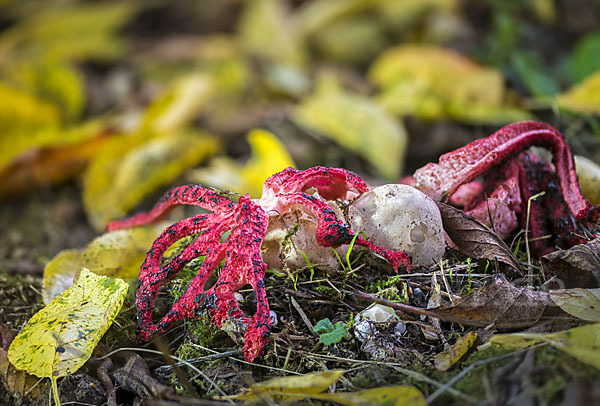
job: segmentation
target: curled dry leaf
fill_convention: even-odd
[[[557,277],[562,282],[563,288],[596,288],[600,287],[600,239],[595,239],[585,244],[575,245],[569,249],[556,251],[541,258],[542,267],[546,275],[551,275]]]
[[[522,274],[519,264],[504,241],[493,231],[478,220],[466,214],[462,211],[444,203],[436,202],[441,212],[444,229],[463,254],[479,259],[494,259],[510,266],[519,273]]]
[[[148,366],[143,358],[136,354],[131,353],[126,363],[123,367],[114,370],[113,375],[116,382],[120,387],[139,396],[140,398],[145,399],[151,397],[158,397],[162,399],[169,399],[173,394],[174,388],[162,384],[153,377]]]
[[[484,327],[491,325],[499,329],[519,329],[531,327],[542,321],[573,318],[556,305],[551,299],[549,293],[520,288],[513,285],[505,279],[500,273],[492,283],[465,297],[432,309],[425,309],[394,302],[390,302],[362,292],[357,292],[357,297],[386,305],[406,313],[438,318],[443,321],[462,324],[467,326]]]
[[[568,313],[581,319],[596,322],[600,322],[600,289],[585,289],[578,288],[574,289],[564,289],[552,291],[550,293],[551,299],[562,309]]]
[[[18,332],[0,324],[0,333],[2,345],[0,347],[0,382],[11,397],[15,404],[33,404],[37,398],[46,392],[48,386],[47,381],[40,382],[40,379],[21,370],[17,370],[9,361],[7,357],[7,349]]]
[[[471,331],[460,337],[458,339],[455,343],[446,350],[436,355],[434,362],[436,369],[443,371],[447,371],[461,359],[472,346],[477,337],[477,332]]]

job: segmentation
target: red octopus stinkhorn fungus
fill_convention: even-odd
[[[539,122],[523,122],[508,125],[488,137],[477,140],[461,148],[441,156],[437,164],[430,163],[414,172],[414,186],[435,199],[453,201],[454,195],[460,187],[483,175],[483,186],[481,191],[470,196],[463,202],[465,212],[488,224],[492,224],[500,234],[507,235],[518,227],[518,214],[521,227],[525,228],[528,199],[544,190],[545,194],[531,203],[530,220],[531,239],[548,235],[554,236],[551,240],[537,241],[533,246],[539,255],[552,251],[554,247],[567,248],[582,241],[579,225],[592,226],[600,216],[600,207],[591,205],[580,192],[572,154],[562,135],[550,125]],[[526,149],[533,146],[544,147],[552,153],[554,167],[541,161]],[[478,188],[469,188],[472,192]]]
[[[317,218],[316,239],[319,245],[335,247],[352,241],[373,251],[388,260],[396,271],[400,265],[410,270],[410,257],[401,251],[386,250],[361,238],[340,220],[324,200],[351,200],[369,189],[364,181],[354,173],[338,168],[315,167],[302,171],[289,168],[272,176],[265,182],[261,199],[252,201],[246,194],[237,203],[217,191],[197,185],[180,186],[165,194],[152,210],[108,225],[109,231],[151,223],[162,219],[177,205],[185,204],[199,206],[212,212],[187,218],[167,228],[154,242],[141,268],[136,296],[138,315],[138,338],[146,342],[154,333],[167,331],[174,322],[192,317],[203,308],[209,308],[214,322],[219,328],[226,320],[245,331],[244,357],[250,362],[263,353],[267,345],[270,332],[269,310],[264,281],[266,266],[261,257],[261,245],[267,229],[269,217],[284,214],[297,207],[304,207]],[[166,315],[156,325],[152,319],[152,310],[155,298],[161,286],[193,259],[205,255],[205,260],[185,292]],[[240,308],[234,293],[246,284],[251,284],[256,296],[256,313],[252,319],[248,318]],[[194,242],[168,263],[162,264],[165,251],[179,239],[192,235],[198,235]],[[224,263],[216,282],[212,287],[204,289],[208,279],[224,259]],[[230,235],[221,243],[221,236],[231,230]]]

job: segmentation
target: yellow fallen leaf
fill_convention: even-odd
[[[148,108],[145,114],[140,127],[140,132],[159,134],[174,130],[187,124],[193,120],[196,116],[206,108],[214,95],[216,90],[215,83],[210,75],[200,74],[195,74],[180,78],[173,82]]]
[[[0,169],[0,199],[7,197],[14,197],[27,192],[40,186],[54,185],[72,178],[84,171],[89,160],[100,151],[110,137],[109,133],[105,132],[106,127],[100,120],[87,122],[68,129],[58,128],[40,133],[43,137],[31,137],[28,150],[15,157],[4,168]]]
[[[209,167],[193,171],[190,176],[192,181],[235,192],[242,194],[249,193],[252,198],[257,198],[261,196],[263,184],[268,177],[288,167],[295,167],[294,163],[284,146],[274,134],[264,130],[253,130],[248,135],[248,141],[252,150],[252,156],[243,166],[228,158],[222,158],[214,159]]]
[[[96,229],[102,230],[108,222],[124,217],[131,209],[150,193],[174,179],[188,168],[198,164],[217,150],[218,142],[215,137],[203,133],[187,132],[178,132],[174,134],[167,134],[147,140],[143,133],[131,137],[125,136],[113,137],[99,155],[94,158],[85,174],[83,195],[84,205],[90,221]]]
[[[11,78],[12,82],[18,83],[21,89],[25,89],[31,93],[60,107],[64,117],[70,119],[74,119],[79,117],[85,105],[85,88],[82,75],[70,64],[45,59],[33,61],[28,60],[11,62],[5,69],[7,75]]]
[[[129,281],[136,279],[149,247],[158,236],[167,226],[168,222],[161,222],[156,224],[120,230],[103,234],[93,240],[84,249],[68,250],[62,251],[58,254],[46,265],[43,278],[43,295],[44,303],[47,304],[57,296],[73,285],[73,281],[79,276],[79,271],[83,268],[93,269],[95,274],[112,277],[116,277]],[[176,243],[171,249],[177,248]]]
[[[471,347],[477,338],[477,332],[471,331],[458,338],[456,342],[451,347],[436,355],[434,362],[436,368],[441,371],[446,371],[456,364]]]
[[[246,3],[238,25],[239,31],[239,41],[246,52],[265,59],[268,61],[293,66],[302,66],[307,61],[303,42],[298,31],[294,20],[286,7],[285,3],[278,0],[255,0]]]
[[[10,87],[0,82],[0,135],[0,170],[15,158],[30,148],[35,147],[52,145],[62,142],[56,135],[61,122],[58,108],[52,104],[29,94]]]
[[[334,140],[343,146],[361,155],[371,163],[382,177],[390,181],[396,181],[403,168],[407,141],[407,136],[404,128],[401,123],[389,115],[379,106],[367,97],[345,91],[336,86],[321,86],[317,92],[303,100],[296,109],[293,118],[299,124],[312,129]]]
[[[162,231],[167,227],[168,223],[163,222],[157,224],[114,231],[100,236],[95,239],[83,250],[78,264],[79,268],[83,267],[93,269],[96,274],[105,276],[116,277],[126,280],[137,278],[141,266],[149,248]]]
[[[600,166],[591,160],[579,155],[575,155],[574,157],[579,184],[582,194],[594,205],[600,204]]]
[[[524,333],[502,334],[493,336],[487,344],[478,349],[482,349],[491,344],[497,344],[512,349],[526,348],[537,343],[547,343],[564,352],[576,358],[580,361],[592,365],[600,370],[600,323],[596,323],[574,328],[568,330],[547,334]]]
[[[82,249],[70,249],[59,252],[45,267],[43,278],[43,287],[42,296],[44,304],[49,304],[55,298],[69,288],[73,286],[73,282],[76,274],[80,269],[78,265],[81,258]]]
[[[13,59],[21,53],[34,58],[48,58],[55,61],[78,60],[87,58],[105,60],[115,58],[123,53],[126,45],[118,30],[132,15],[135,11],[134,4],[127,2],[120,2],[100,3],[57,3],[49,7],[41,7],[37,8],[19,23],[5,31],[0,39],[0,56],[6,58],[9,54]]]
[[[557,96],[557,102],[560,107],[580,113],[592,113],[600,115],[600,72],[596,72],[586,78],[580,83],[563,93]]]
[[[96,345],[111,324],[121,307],[129,286],[123,280],[96,275],[87,269],[84,269],[75,285],[56,298],[47,306],[34,315],[13,341],[8,352],[8,358],[13,365],[39,377],[47,377],[58,378],[75,372],[87,361]]]
[[[378,97],[379,103],[389,112],[402,116],[411,114],[427,119],[450,117],[469,122],[502,122],[527,119],[531,117],[528,113],[506,103],[506,90],[503,77],[499,71],[481,66],[468,58],[454,51],[433,46],[413,45],[406,45],[388,49],[378,57],[370,68],[368,78],[383,91]]]
[[[353,18],[346,18],[328,25],[317,32],[311,42],[321,55],[329,59],[341,62],[350,63],[366,63],[373,59],[385,46],[387,42],[382,24],[376,19],[369,16],[361,16]]]
[[[589,289],[575,288],[573,289],[563,289],[550,291],[550,298],[555,303],[564,311],[580,319],[595,322],[600,322],[600,289]]]
[[[342,392],[318,394],[312,394],[309,398],[330,401],[349,406],[425,406],[427,403],[422,393],[416,388],[412,386],[402,386],[389,386],[353,392]]]
[[[331,370],[298,375],[274,378],[253,385],[240,394],[232,396],[227,399],[245,400],[258,400],[265,396],[273,397],[274,399],[289,400],[300,400],[307,397],[311,394],[316,394],[328,388],[329,386],[338,381],[345,371],[341,370]]]
[[[295,14],[299,28],[303,36],[310,36],[328,27],[343,18],[358,14],[376,5],[380,1],[368,0],[318,0],[302,3]]]

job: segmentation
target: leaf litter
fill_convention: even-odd
[[[510,88],[520,81],[537,97],[535,80],[515,62],[481,64],[463,54],[440,47],[435,38],[456,38],[464,21],[458,2],[434,0],[410,6],[394,1],[304,2],[289,9],[280,2],[265,0],[242,6],[236,34],[203,35],[201,41],[166,35],[175,47],[167,62],[153,58],[167,41],[158,40],[142,54],[129,54],[135,75],[140,74],[140,92],[117,90],[127,114],[101,121],[100,131],[79,132],[79,125],[103,109],[84,93],[118,57],[125,55],[129,45],[124,39],[140,28],[136,24],[120,29],[140,11],[130,5],[65,6],[39,11],[3,28],[0,43],[3,101],[0,112],[11,138],[1,155],[6,196],[66,180],[84,172],[84,194],[89,218],[97,230],[144,202],[145,198],[179,176],[194,177],[184,171],[222,152],[229,171],[243,174],[229,184],[240,184],[240,193],[260,191],[263,179],[280,170],[250,159],[247,167],[240,164],[248,154],[237,140],[254,128],[266,128],[286,143],[280,159],[305,168],[328,161],[396,182],[403,166],[417,167],[410,144],[428,120],[454,120],[471,124],[510,122],[533,116],[560,124],[572,145],[578,145],[581,121],[593,129],[595,118],[582,115],[598,112],[594,89],[598,78],[583,46],[573,60],[574,78],[561,94],[544,93],[553,101],[527,99]],[[396,276],[379,260],[362,255],[356,247],[326,272],[306,255],[306,265],[275,269],[266,280],[274,325],[270,350],[257,366],[244,365],[226,333],[209,327],[204,313],[174,330],[170,347],[180,359],[201,363],[169,366],[195,372],[190,379],[206,398],[236,381],[229,394],[282,373],[301,374],[299,381],[309,381],[314,370],[346,370],[327,394],[321,385],[311,399],[346,404],[397,402],[424,404],[423,394],[444,393],[444,399],[474,401],[458,379],[464,370],[481,367],[477,351],[458,356],[471,345],[476,328],[480,342],[505,330],[531,328],[525,341],[538,343],[520,365],[532,367],[533,360],[552,355],[543,342],[596,366],[593,356],[585,360],[584,353],[597,350],[591,325],[572,328],[583,320],[597,321],[596,249],[586,228],[572,228],[563,241],[545,246],[564,248],[542,259],[542,271],[524,246],[545,244],[547,225],[533,224],[533,236],[518,235],[509,248],[498,234],[506,235],[494,216],[506,206],[519,217],[525,214],[504,190],[515,178],[489,180],[472,218],[449,206],[440,206],[451,243],[441,263]],[[46,293],[48,300],[66,288],[82,263],[97,265],[103,273],[128,279],[135,271],[135,263],[149,246],[145,237],[106,235],[94,241],[81,253],[84,241],[51,263]],[[361,289],[405,308],[386,321],[372,321],[373,343],[385,343],[384,362],[372,363],[353,335],[344,334],[367,304],[354,294]],[[159,387],[152,377],[169,368],[147,369],[132,357],[115,356],[111,376],[136,397],[174,396],[170,393],[144,388]],[[199,265],[193,262],[157,299],[158,305],[170,305]],[[546,177],[534,186],[553,189],[552,174],[565,168],[537,163],[524,165],[530,176],[540,170]],[[311,329],[320,320],[329,320],[336,333],[328,346],[317,346],[319,338]],[[245,310],[254,308],[256,299],[249,289],[240,289],[237,299]],[[432,373],[432,365],[445,354],[450,354],[450,369],[443,375]],[[557,19],[550,5],[543,11],[537,1],[533,15],[546,23]],[[173,260],[193,241],[194,235],[174,246],[164,258]],[[210,29],[223,13],[217,8],[198,17]],[[547,116],[536,108],[574,111],[576,118]],[[549,193],[541,203],[532,202],[532,219],[542,218],[541,204],[554,205]],[[322,89],[318,83],[333,72],[337,85]],[[582,193],[593,203],[594,173]],[[321,67],[322,61],[353,64],[351,68]],[[165,361],[143,353],[152,368]],[[284,226],[287,235],[298,233],[293,220]],[[389,46],[413,41],[419,37],[426,45]],[[433,21],[444,21],[445,32],[436,32]],[[102,79],[103,93],[117,83]],[[143,15],[171,9],[151,6]],[[194,69],[183,69],[180,62],[193,60]],[[299,137],[297,131],[317,135],[312,139]],[[211,136],[197,129],[217,129]],[[514,68],[509,82],[502,75]],[[415,386],[387,386],[398,382]],[[217,159],[207,167],[219,168]]]

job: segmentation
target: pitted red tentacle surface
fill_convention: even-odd
[[[253,202],[247,195],[235,202],[217,191],[197,185],[180,186],[165,194],[151,211],[108,224],[109,231],[156,222],[165,217],[175,206],[183,204],[199,206],[212,212],[184,219],[167,228],[154,242],[141,268],[136,299],[138,314],[138,335],[140,340],[147,341],[154,333],[167,331],[174,322],[194,316],[203,309],[209,309],[214,323],[220,327],[226,321],[245,329],[244,357],[249,361],[264,353],[270,334],[269,308],[264,281],[266,266],[261,257],[261,246],[267,230],[269,215],[285,214],[295,206],[303,206],[317,218],[316,238],[319,245],[336,247],[351,242],[356,234],[339,219],[325,200],[352,200],[369,189],[364,181],[354,173],[338,168],[315,167],[304,171],[288,168],[265,181],[262,198]],[[174,276],[192,260],[201,256],[206,256],[196,275],[184,293],[165,316],[157,324],[152,321],[153,302],[162,285]],[[373,251],[388,260],[396,271],[401,265],[410,271],[410,257],[403,252],[386,250],[357,236],[355,242]],[[252,318],[245,316],[233,294],[248,283],[255,290],[256,312]],[[178,240],[189,235],[197,235],[196,239],[176,257],[163,265],[164,255],[168,248]],[[223,261],[223,266],[214,285],[206,290],[205,283]],[[226,231],[232,231],[222,243],[221,238]]]
[[[466,211],[489,225],[493,223],[504,236],[517,228],[519,215],[521,227],[525,226],[525,217],[529,198],[543,191],[547,193],[532,202],[530,216],[531,239],[550,235],[553,239],[534,244],[539,255],[552,251],[555,247],[566,248],[583,241],[578,235],[578,223],[584,226],[592,226],[600,217],[600,208],[589,203],[581,194],[572,154],[562,135],[549,124],[538,122],[523,122],[507,125],[488,137],[477,140],[463,147],[441,156],[438,164],[430,163],[414,172],[414,186],[435,199],[451,198],[459,187],[483,175],[484,184],[481,192],[463,203]],[[552,153],[554,169],[549,165],[540,163],[526,150],[533,146],[539,146],[547,149]],[[489,221],[490,213],[493,221]]]

